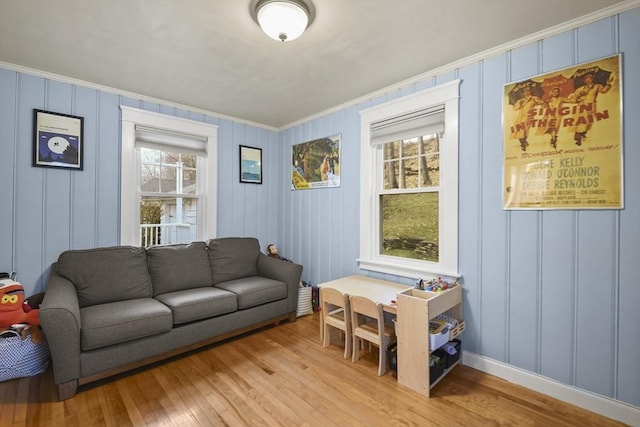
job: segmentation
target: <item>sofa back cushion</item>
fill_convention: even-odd
[[[207,245],[205,242],[191,242],[193,243],[151,247],[147,249],[148,270],[151,277],[154,296],[170,292],[194,288],[212,286],[212,277]]]
[[[139,298],[147,298],[152,296],[151,281],[147,269],[147,258],[144,248],[125,246],[112,247],[83,250],[71,250],[63,252],[59,257],[57,265],[57,272],[62,276],[71,281],[77,289],[80,307]]]
[[[254,238],[235,238],[223,238],[213,239],[209,241],[209,253],[213,282],[214,285],[223,282],[257,275],[257,263],[260,253],[260,249],[258,240]]]

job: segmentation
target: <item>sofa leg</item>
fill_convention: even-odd
[[[291,312],[290,314],[289,312],[288,321],[291,322],[295,322],[297,318],[296,313],[297,312]]]
[[[76,393],[78,385],[78,380],[73,380],[64,383],[58,384],[58,394],[59,402],[73,397]]]

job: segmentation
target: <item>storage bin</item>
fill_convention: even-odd
[[[441,349],[444,354],[445,352],[445,363],[444,368],[447,369],[451,368],[460,358],[461,352],[461,341],[457,339],[448,342],[447,345],[450,345],[456,351],[455,354],[452,354],[446,349],[444,347]]]
[[[430,342],[429,346],[432,351],[437,349],[449,341],[450,336],[449,334],[449,330],[448,328],[437,334],[431,334],[430,332]]]
[[[39,343],[34,343],[30,335],[23,339],[16,331],[10,330],[2,332],[3,337],[0,340],[0,382],[12,379],[37,375],[44,372],[48,368],[50,355],[47,341],[45,335],[42,333],[42,339]]]
[[[300,286],[298,289],[298,302],[297,306],[296,317],[299,317],[307,315],[313,314],[312,299],[312,287],[308,286]]]
[[[430,359],[429,374],[430,384],[432,384],[441,377],[444,372],[444,366],[445,362],[444,357],[439,353],[440,349],[430,355]]]

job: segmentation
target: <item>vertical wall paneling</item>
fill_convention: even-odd
[[[342,212],[343,217],[341,248],[339,259],[333,258],[341,267],[339,277],[358,272],[356,260],[358,256],[359,246],[359,226],[360,208],[359,204],[360,168],[360,118],[359,111],[363,108],[370,107],[366,102],[364,105],[354,106],[345,110],[343,118],[344,127],[342,133],[343,139],[341,171],[341,189],[343,205],[334,207],[338,212]]]
[[[324,227],[310,227],[310,244],[322,247],[331,248],[330,228],[334,225],[330,223],[330,212],[331,208],[330,201],[331,193],[340,190],[335,188],[322,188],[324,189],[314,190],[311,193],[314,198],[311,208],[310,224],[320,224],[320,218],[327,217],[328,226]],[[328,116],[323,116],[314,122],[314,126],[311,126],[311,140],[331,136],[329,126],[330,122]],[[330,266],[328,250],[320,250],[314,250],[312,261],[314,265]],[[315,277],[311,280],[317,283],[319,279],[319,269],[315,269]]]
[[[70,246],[70,238],[73,226],[73,218],[71,210],[71,183],[76,175],[82,175],[85,171],[54,168],[44,168],[43,170],[44,184],[43,198],[44,208],[42,213],[44,236],[42,267],[43,272],[52,262],[56,260],[59,254]],[[74,114],[73,108],[73,87],[69,84],[46,80],[46,110],[59,113]]]
[[[236,214],[232,208],[232,200],[237,178],[234,174],[235,170],[235,165],[232,158],[233,134],[233,126],[232,122],[225,120],[221,120],[219,124],[218,133],[218,169],[215,174],[218,178],[217,188],[218,196],[218,210],[217,223],[218,235],[222,237],[227,235],[221,230],[230,230],[233,222],[233,218]]]
[[[14,252],[15,248],[14,231],[14,224],[16,212],[15,205],[15,184],[17,172],[17,120],[18,76],[16,72],[0,69],[0,158],[5,159],[4,165],[0,170],[0,202],[3,206],[0,210],[0,271],[11,271],[14,267]]]
[[[18,78],[18,87],[17,130],[15,139],[16,147],[16,177],[14,185],[15,197],[15,217],[14,236],[15,242],[14,267],[19,276],[19,280],[24,286],[27,295],[43,291],[43,284],[41,278],[44,248],[44,215],[44,177],[45,169],[32,167],[32,136],[33,108],[44,109],[45,105],[45,79],[22,74]]]
[[[95,184],[97,175],[98,147],[98,123],[97,116],[98,104],[97,91],[77,86],[74,90],[74,102],[73,109],[74,115],[84,117],[84,129],[83,160],[84,170],[79,173],[72,173],[71,193],[72,197],[70,210],[71,214],[70,247],[77,247],[83,244],[90,246],[95,246],[96,240],[96,230],[94,226],[96,222],[96,203],[97,195],[95,191]],[[55,260],[60,252],[53,254]]]
[[[464,283],[463,307],[466,324],[465,348],[474,352],[479,352],[481,324],[481,282],[480,278],[481,254],[479,247],[481,240],[482,161],[482,148],[483,144],[481,120],[481,105],[482,95],[480,82],[482,77],[482,72],[481,64],[473,64],[459,70],[461,100],[466,98],[469,102],[461,103],[459,112],[460,122],[466,124],[459,129],[459,172],[460,176],[459,185],[459,264]]]
[[[481,232],[483,237],[481,248],[483,263],[481,280],[483,284],[482,288],[481,341],[480,351],[487,356],[506,363],[507,344],[508,295],[509,291],[507,282],[508,274],[508,215],[502,208],[502,164],[502,130],[501,117],[503,85],[506,81],[507,55],[503,55],[483,61],[482,100],[482,138],[483,142],[482,161],[483,165],[482,174],[482,200],[481,213],[483,220]],[[461,99],[461,104],[468,101]]]
[[[300,205],[299,231],[300,239],[301,255],[300,260],[307,269],[307,276],[312,283],[317,283],[319,265],[314,261],[311,251],[315,254],[321,247],[311,240],[311,227],[315,229],[324,225],[323,223],[313,222],[312,213],[316,208],[313,203],[314,193],[320,190],[304,190],[300,191],[294,191],[293,195],[297,200]],[[299,138],[294,144],[302,143],[311,140],[310,123],[302,126]]]
[[[540,357],[540,374],[571,385],[574,379],[574,358],[575,300],[576,287],[574,271],[575,248],[574,244],[575,214],[571,211],[553,211],[542,212],[541,282]],[[546,73],[571,66],[574,62],[575,32],[567,32],[542,41],[542,72]]]
[[[327,213],[331,226],[328,231],[330,241],[330,245],[325,253],[327,257],[328,262],[325,268],[331,277],[340,277],[340,267],[337,262],[343,254],[341,245],[343,232],[343,222],[341,219],[342,214],[340,207],[344,205],[344,198],[343,200],[344,191],[342,188],[342,165],[343,161],[342,154],[344,152],[345,138],[341,131],[343,124],[343,112],[335,112],[329,118],[329,133],[332,135],[341,133],[341,156],[337,165],[341,181],[341,187],[339,191],[332,191],[330,194],[329,204],[330,208]],[[333,252],[337,252],[334,256]]]
[[[232,139],[233,143],[225,148],[228,148],[219,154],[221,155],[220,161],[230,161],[233,166],[232,173],[230,177],[234,190],[230,201],[233,208],[233,215],[231,227],[231,236],[243,236],[243,229],[245,225],[245,215],[248,213],[245,205],[244,206],[247,189],[246,187],[254,184],[241,184],[239,181],[239,145],[247,145],[245,134],[246,129],[244,124],[234,123],[233,128]]]
[[[120,203],[120,155],[121,151],[120,122],[120,109],[121,99],[116,95],[104,93],[98,93],[98,140],[96,160],[96,189],[97,199],[96,222],[97,246],[112,246],[118,244],[120,233],[119,221]],[[91,242],[78,242],[76,247],[89,247],[93,246]]]
[[[509,311],[507,325],[510,325],[508,332],[508,346],[509,362],[533,372],[538,371],[538,287],[539,281],[538,268],[540,264],[539,255],[539,237],[538,219],[541,214],[537,211],[530,211],[518,212],[512,211],[510,215],[510,234],[509,255],[510,263],[508,284],[509,290]],[[508,82],[520,81],[540,72],[538,43],[529,45],[512,51],[509,57],[510,65],[510,77]],[[536,149],[541,147],[528,147]]]
[[[613,328],[613,298],[617,285],[614,281],[613,269],[614,253],[617,249],[616,237],[612,231],[617,211],[607,210],[586,211],[578,211],[577,252],[578,250],[577,269],[578,273],[576,343],[576,385],[603,395],[611,396],[613,392],[613,372],[614,362],[613,353],[609,351],[593,351],[599,347],[612,348],[614,339]],[[578,63],[588,61],[613,54],[612,27],[614,19],[608,18],[578,29]],[[590,144],[587,137],[586,145]]]
[[[625,209],[620,212],[619,253],[619,291],[618,295],[619,305],[617,314],[619,327],[617,357],[618,363],[617,382],[618,386],[616,398],[640,407],[640,377],[629,373],[639,371],[640,339],[640,269],[640,198],[637,193],[640,185],[640,123],[638,119],[640,108],[640,79],[636,76],[640,75],[640,38],[637,33],[640,26],[640,8],[636,8],[620,16],[619,21],[619,48],[622,53],[624,99],[623,124],[624,143]]]
[[[242,204],[245,208],[245,214],[240,219],[244,222],[240,228],[249,236],[257,236],[258,227],[258,199],[261,193],[260,189],[261,185],[257,184],[239,184],[244,197]],[[247,141],[258,141],[257,135],[257,131],[255,128],[245,127],[245,130],[242,144],[258,148],[263,148],[262,144],[250,143]],[[239,148],[236,150],[239,157]],[[238,183],[240,173],[238,170]],[[238,168],[240,160],[238,157]],[[263,150],[263,156],[264,154],[265,150]]]

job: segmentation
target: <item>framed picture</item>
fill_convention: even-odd
[[[340,187],[341,163],[341,134],[334,135],[298,144],[293,145],[291,151],[292,173],[291,190],[303,190],[307,189]]]
[[[262,184],[262,150],[263,149],[240,145],[240,182],[245,183]]]
[[[83,170],[83,121],[82,117],[34,109],[33,126],[34,130],[33,153],[33,166],[61,168]]]
[[[505,210],[588,209],[623,209],[623,176],[622,92],[621,54],[611,56],[506,84],[503,93],[503,206]]]

